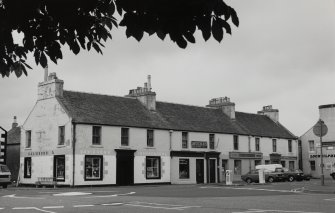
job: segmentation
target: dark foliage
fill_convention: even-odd
[[[13,72],[19,77],[27,72],[26,68],[32,69],[26,62],[28,52],[33,54],[36,64],[46,68],[49,59],[55,63],[63,57],[61,46],[67,44],[74,54],[78,54],[81,49],[89,50],[93,49],[102,54],[103,43],[112,38],[111,32],[113,27],[126,26],[126,36],[141,40],[145,32],[149,35],[156,34],[162,41],[167,36],[181,48],[186,48],[188,42],[195,43],[194,33],[199,29],[202,33],[203,37],[206,41],[212,36],[220,43],[223,38],[224,32],[231,34],[230,20],[236,27],[240,24],[235,10],[220,0],[101,0],[0,0],[0,72],[3,77],[8,76]],[[23,45],[14,43],[13,34],[16,31],[23,34]],[[114,16],[121,17],[119,23]]]

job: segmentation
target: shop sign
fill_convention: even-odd
[[[207,148],[207,142],[205,141],[191,141],[191,147],[194,148]]]
[[[323,154],[323,157],[334,158],[335,156],[335,154]],[[314,154],[309,156],[311,157],[309,158],[319,158],[322,156],[319,154]]]
[[[27,155],[30,156],[42,156],[49,155],[49,151],[36,151],[34,152],[28,152]],[[52,154],[55,154],[53,152],[52,150]]]
[[[229,155],[230,158],[235,159],[261,159],[263,158],[263,154],[262,153],[242,152],[230,152]]]

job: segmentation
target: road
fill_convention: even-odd
[[[51,189],[53,188],[16,188],[0,189],[0,212],[33,213],[43,212],[52,213],[79,212],[137,212],[141,213],[148,212],[189,212],[196,213],[200,212],[241,213],[272,213],[276,212],[291,213],[333,213],[335,208],[335,194],[306,193],[301,191],[302,183],[297,182],[292,184],[287,182],[267,185],[223,186],[217,185],[174,185],[152,186],[105,187],[65,188]]]

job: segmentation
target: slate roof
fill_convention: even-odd
[[[10,144],[19,144],[21,140],[21,128],[19,127],[15,127],[11,129],[10,129],[7,134],[7,143]]]
[[[236,119],[232,120],[218,109],[162,102],[156,102],[156,111],[148,111],[137,99],[126,97],[111,96],[86,93],[69,91],[63,91],[63,97],[58,97],[60,102],[76,123],[83,123],[101,125],[121,126],[172,130],[231,134],[248,135],[266,137],[283,138],[292,139],[296,137],[280,124],[274,122],[265,115],[261,115],[238,112],[236,112]]]

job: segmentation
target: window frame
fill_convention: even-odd
[[[178,167],[179,167],[178,174],[179,179],[190,179],[190,159],[186,158],[179,158]],[[186,170],[187,172],[185,177],[183,176],[181,176],[181,168],[180,164],[181,166],[181,161],[188,162],[182,165],[187,165]]]
[[[129,146],[129,128],[127,128],[123,127],[122,129],[121,127],[121,146]]]
[[[30,157],[25,157],[24,160],[24,178],[31,178],[32,174],[32,158]],[[27,170],[28,161],[30,166]],[[28,172],[29,170],[29,174]]]
[[[261,138],[257,137],[255,139],[255,151],[260,151],[260,139]]]
[[[101,145],[101,137],[102,127],[100,126],[92,126],[92,145]]]
[[[145,166],[146,174],[146,179],[161,179],[161,157],[159,156],[146,156],[146,162]],[[148,176],[148,160],[151,159],[158,160],[158,165],[157,163],[158,167],[158,176],[154,176],[152,177]],[[153,165],[152,168],[154,168]]]
[[[66,172],[66,160],[65,155],[55,155],[54,158],[54,175],[53,175],[56,181],[59,182],[65,182]],[[58,168],[57,170],[57,166],[56,164],[58,159],[62,159],[63,158],[64,160],[64,169],[63,167],[64,171],[64,178],[58,178],[57,174]]]
[[[31,148],[31,144],[32,132],[31,130],[26,130],[25,133],[26,135],[25,148]]]
[[[313,160],[311,160],[310,163],[310,167],[311,171],[316,171],[316,162]]]
[[[84,162],[84,180],[87,181],[102,181],[103,179],[103,156],[101,155],[85,155]],[[97,178],[93,178],[87,177],[86,168],[87,170],[87,159],[90,158],[92,159],[92,162],[94,158],[98,158],[100,160],[99,171],[100,169],[99,173],[99,177]],[[92,177],[93,175],[93,166],[92,167]],[[92,164],[93,165],[93,161]]]
[[[65,145],[65,126],[59,126],[58,131],[58,145]]]
[[[233,149],[235,150],[239,150],[239,139],[238,135],[233,135]]]
[[[147,147],[154,147],[154,130],[150,129],[147,129]]]
[[[215,149],[215,134],[209,134],[209,148],[211,149]]]
[[[272,139],[272,150],[275,154],[277,151],[277,139]]]
[[[182,132],[182,147],[183,149],[187,149],[188,147],[189,133],[187,132]]]
[[[315,141],[313,140],[308,140],[309,146],[309,151],[311,152],[315,152]],[[313,146],[311,146],[312,143]]]
[[[291,152],[293,151],[292,140],[288,140],[288,152],[292,153]]]

